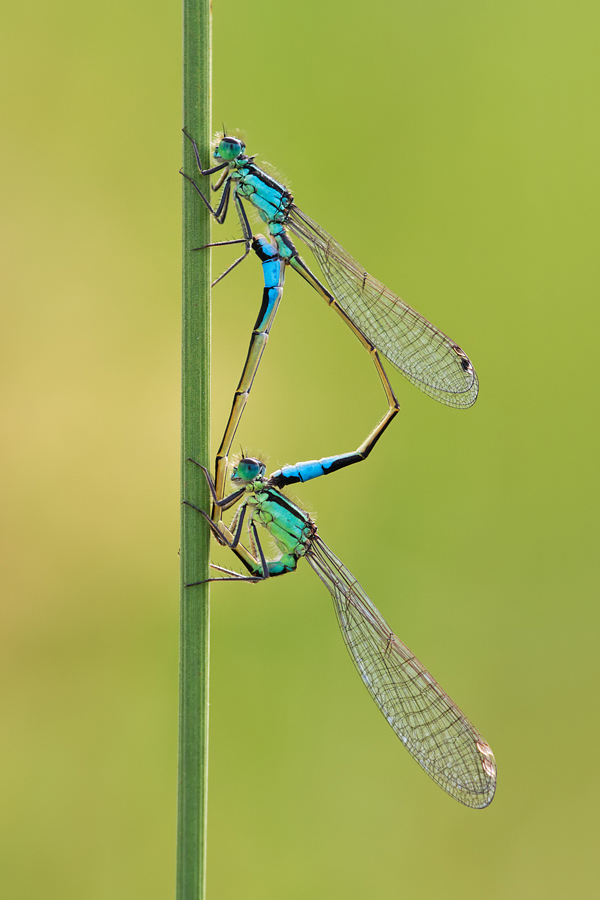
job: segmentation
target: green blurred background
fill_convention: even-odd
[[[329,898],[596,898],[599,778],[597,557],[598,149],[599,8],[581,0],[282,3],[214,0],[214,125],[245,128],[249,148],[288,177],[298,202],[368,268],[466,348],[481,377],[480,399],[468,413],[445,409],[394,374],[403,411],[369,463],[303,487],[294,495],[317,516],[321,535],[357,576],[381,611],[488,738],[499,763],[498,793],[490,809],[476,813],[450,800],[405,753],[358,680],[339,637],[328,594],[309,569],[260,587],[221,585],[213,588],[209,870],[210,900]],[[180,11],[179,4],[35,2],[5,11],[3,32],[2,418],[3,526],[0,894],[12,900],[149,900],[173,896],[176,780],[180,235]],[[247,450],[269,455],[269,467],[355,448],[386,405],[367,354],[323,303],[292,274],[239,438]],[[260,299],[261,268],[251,259],[214,290],[214,440],[220,435]],[[215,272],[224,267],[228,251],[215,252]],[[237,236],[233,217],[218,237]]]

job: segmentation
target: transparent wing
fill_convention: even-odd
[[[330,235],[293,204],[286,223],[292,232],[310,248],[318,262],[325,280],[340,306],[383,355],[391,362],[414,384],[431,397],[449,406],[467,408],[476,401],[478,390],[478,379],[471,362],[459,346],[380,282],[367,273]]]
[[[438,785],[460,802],[472,808],[485,808],[493,799],[496,783],[496,767],[493,753],[484,739],[406,646],[396,637],[357,581],[316,534],[306,554],[306,559],[332,595],[343,638],[365,685],[394,731],[415,759]]]

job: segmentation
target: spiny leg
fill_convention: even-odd
[[[259,577],[255,574],[260,570],[260,563],[247,549],[240,541],[232,550],[235,556],[239,559],[242,564],[251,574],[253,578]],[[230,544],[234,541],[234,537],[223,522],[219,522],[217,527],[220,533],[227,539]]]
[[[193,248],[194,251],[220,246],[224,246],[237,244],[246,243],[246,241],[243,237],[242,239],[236,239],[224,241],[211,242],[201,246],[197,248]]]
[[[183,503],[201,514],[207,520],[216,539],[221,544],[229,547],[242,564],[250,573],[250,577],[242,576],[238,576],[246,580],[262,580],[263,576],[255,574],[261,570],[260,564],[244,546],[239,540],[240,535],[232,535],[228,528],[221,521],[217,524],[213,522],[207,514],[189,501],[184,500]],[[196,582],[192,584],[199,584],[205,582]],[[241,534],[241,525],[238,530]]]
[[[226,573],[233,577],[215,577],[191,583],[188,583],[184,586],[191,587],[205,583],[220,582],[242,582],[257,583],[264,580],[264,576],[262,574],[245,576],[238,573],[215,564],[211,564],[211,568]]]
[[[245,505],[241,507],[241,512],[238,518],[236,530],[232,540],[227,539],[218,527],[204,511],[190,502],[184,499],[183,503],[189,506],[201,514],[209,524],[214,535],[221,544],[229,547],[229,549],[234,550],[239,546],[243,523],[247,508]]]
[[[192,458],[187,459],[202,470],[205,476],[214,504],[225,510],[227,509],[240,499],[245,492],[243,487],[238,489],[225,498],[219,498],[215,486],[215,484],[210,473],[206,467],[196,461]]]
[[[212,283],[211,287],[213,287],[218,283],[236,267],[240,263],[244,260],[250,251],[252,240],[252,230],[243,206],[234,188],[233,192],[233,196],[240,223],[244,237],[245,249],[244,253],[232,264]],[[225,193],[231,182],[227,182],[224,192]]]
[[[198,507],[189,501],[183,499],[182,504],[190,507],[202,515],[209,523],[213,535],[219,544],[223,545],[230,546],[229,535],[233,541],[233,535],[232,537],[228,531],[228,538],[223,534],[220,529],[201,508]]]
[[[231,549],[249,571],[253,573],[258,569],[259,563],[255,558],[240,541],[241,525],[239,525],[237,536],[233,535],[227,526],[221,521],[214,521],[201,509],[185,499],[184,504],[189,506],[201,514],[209,523],[212,533],[219,544],[227,546]],[[241,499],[245,492],[245,488],[240,488],[219,502],[221,509],[228,509]],[[208,484],[214,504],[217,502],[214,483],[208,470],[203,466],[191,458],[187,460],[202,469]],[[235,517],[233,522],[237,525]]]
[[[227,162],[220,163],[212,167],[205,170],[202,167],[198,148],[196,143],[192,136],[187,131],[185,127],[181,129],[182,131],[192,144],[199,172],[203,176],[211,175],[227,167]],[[223,177],[218,180],[222,183]]]
[[[266,558],[251,511],[248,520],[248,529],[255,554],[259,557],[259,562],[240,542],[243,520],[246,508],[242,505],[240,518],[237,524],[236,534],[232,535],[228,528],[222,522],[216,523],[212,522],[206,513],[188,501],[182,501],[187,505],[201,513],[210,525],[211,529],[221,542],[230,548],[251,575],[243,576],[229,570],[212,564],[212,567],[233,576],[233,578],[219,578],[196,582],[185,585],[189,587],[209,581],[260,581],[292,572],[297,568],[298,558],[289,552],[271,561]]]
[[[263,576],[244,576],[229,570],[216,566],[211,566],[219,571],[231,572],[234,577],[225,578],[223,577],[215,577],[196,582],[186,584],[185,587],[191,587],[202,584],[217,582],[238,582],[257,583],[263,580]]]
[[[255,523],[250,519],[249,525],[253,539],[253,546],[258,550],[258,554],[260,558],[262,578],[265,579],[269,578],[271,574],[270,572],[268,563],[258,536],[257,529]]]
[[[211,578],[196,582],[186,584],[186,588],[205,583],[216,581],[243,581],[255,583],[259,581],[265,580],[275,574],[285,574],[271,572],[258,535],[255,523],[250,518],[249,525],[253,538],[253,544],[257,549],[260,559],[260,565],[248,554],[244,547],[239,543],[246,507],[243,506],[238,522],[236,533],[232,540],[225,540],[224,536],[220,531],[230,533],[221,522],[219,527],[212,522],[206,513],[188,501],[182,501],[187,505],[201,513],[208,522],[214,534],[220,536],[223,542],[229,547],[251,574],[247,576],[243,576],[218,566],[213,567],[232,575],[232,578]]]
[[[193,179],[180,169],[181,174],[190,182],[217,222],[223,224],[227,215],[229,202],[232,190],[232,182],[228,178],[229,172],[227,163],[223,163],[206,170],[202,169],[198,148],[193,138],[183,129],[184,133],[192,143],[199,171],[204,176],[225,169],[215,185],[211,185],[212,190],[218,191],[224,183],[224,189],[218,207],[214,209],[207,198]],[[248,219],[234,187],[233,188],[234,201],[244,237],[240,240],[225,241],[209,243],[193,250],[199,250],[214,246],[220,246],[241,243],[245,243],[245,253],[236,261],[211,284],[212,288],[249,254],[252,232]]]
[[[219,224],[223,224],[227,214],[229,201],[231,190],[231,182],[227,181],[217,209],[215,210],[210,203],[191,176],[187,175],[182,169],[179,173],[193,186],[195,190],[207,207],[212,215]],[[203,249],[201,248],[193,248],[196,249]]]

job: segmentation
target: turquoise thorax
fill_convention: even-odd
[[[236,189],[239,195],[247,200],[254,206],[262,220],[268,224],[272,234],[278,236],[281,232],[294,198],[288,189],[254,165],[251,159],[244,154],[245,146],[241,140],[225,136],[219,143],[213,154],[216,160],[221,159],[228,163],[229,178],[236,183]],[[281,243],[282,257],[289,258],[291,254],[289,248]]]

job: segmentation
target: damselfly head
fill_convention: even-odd
[[[245,143],[241,139],[231,136],[221,136],[214,150],[213,155],[215,159],[221,159],[224,161],[229,162],[244,154],[245,148]]]
[[[239,461],[233,470],[231,477],[231,481],[235,483],[250,483],[257,479],[264,476],[266,469],[266,464],[257,459],[250,457],[245,457]]]

